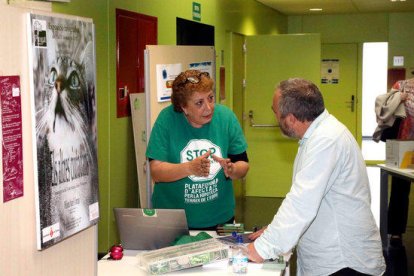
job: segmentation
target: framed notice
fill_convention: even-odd
[[[94,26],[91,20],[55,16],[40,15],[30,13],[28,17],[29,54],[31,81],[33,133],[34,147],[35,181],[37,236],[37,246],[40,251],[98,222],[99,217],[97,151],[95,63]]]

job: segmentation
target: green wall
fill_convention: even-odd
[[[393,67],[393,56],[405,56],[405,66],[407,70],[406,78],[412,78],[414,75],[410,72],[414,71],[414,53],[413,49],[414,41],[414,31],[412,27],[414,23],[414,13],[408,12],[406,13],[387,13],[369,14],[347,15],[293,16],[288,16],[288,33],[320,33],[322,43],[354,43],[375,42],[389,42],[388,64],[390,69]]]
[[[53,11],[56,12],[92,18],[95,24],[96,34],[98,125],[98,146],[100,193],[100,219],[98,231],[99,252],[106,252],[109,247],[118,240],[112,211],[112,207],[138,207],[139,203],[131,118],[116,118],[115,93],[116,87],[115,9],[118,8],[158,17],[158,44],[175,45],[175,23],[176,17],[192,20],[192,0],[71,0],[70,3],[53,3]],[[201,7],[201,23],[215,26],[216,64],[220,67],[222,59],[226,68],[226,99],[223,103],[232,107],[231,78],[231,34],[236,33],[244,35],[293,33],[320,33],[322,43],[355,43],[389,41],[390,68],[393,55],[404,55],[407,66],[407,77],[414,77],[411,73],[414,69],[414,52],[412,48],[414,37],[412,29],[414,18],[413,13],[346,15],[306,16],[284,16],[253,0],[199,0]],[[272,180],[263,179],[264,183]]]
[[[53,3],[52,10],[56,12],[92,18],[95,24],[96,36],[98,127],[98,142],[100,205],[100,221],[98,227],[98,252],[106,252],[111,245],[117,242],[116,228],[112,211],[113,207],[138,207],[139,203],[135,155],[133,139],[131,118],[116,118],[116,80],[115,9],[119,8],[156,17],[158,18],[158,45],[176,45],[176,31],[175,27],[176,17],[192,20],[192,0],[71,0],[71,3]],[[287,17],[280,14],[253,0],[199,0],[201,7],[201,23],[215,26],[216,65],[220,67],[223,53],[224,65],[227,69],[227,76],[231,77],[230,62],[230,36],[232,32],[245,35],[264,34],[278,34],[287,32]],[[226,84],[226,100],[225,104],[231,106],[231,79],[228,77]]]

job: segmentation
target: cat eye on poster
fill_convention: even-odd
[[[96,73],[94,27],[92,19],[56,15],[51,16],[29,13],[27,19],[30,38],[29,55],[31,86],[33,133],[35,177],[35,186],[37,246],[40,251],[97,223],[99,218],[97,149],[96,108]]]

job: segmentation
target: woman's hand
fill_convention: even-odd
[[[210,162],[209,157],[211,153],[210,149],[209,151],[190,162],[188,162],[189,165],[190,175],[193,175],[201,177],[206,177],[209,175],[210,171]]]
[[[232,174],[234,169],[234,165],[229,158],[222,158],[215,155],[212,155],[213,160],[214,160],[219,163],[222,168],[223,168],[225,176],[227,177],[231,177]]]
[[[409,93],[402,91],[400,95],[401,101],[403,101],[407,100],[408,96],[408,94]]]

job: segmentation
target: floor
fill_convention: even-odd
[[[284,198],[249,197],[245,197],[244,199],[236,198],[236,221],[244,222],[246,230],[248,230],[269,224]],[[403,246],[398,248],[390,247],[384,254],[387,264],[387,269],[386,276],[414,276],[414,226],[410,217],[406,232],[403,237]],[[291,275],[296,275],[296,255],[293,254],[291,262]],[[413,204],[410,204],[410,211],[411,217],[413,217],[414,211]]]

